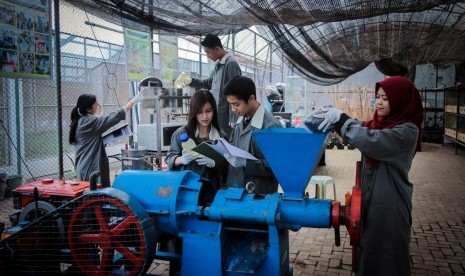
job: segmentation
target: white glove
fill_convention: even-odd
[[[241,157],[232,156],[232,155],[225,153],[224,156],[227,161],[234,167],[245,167],[246,165],[246,159]]]
[[[200,155],[199,153],[198,159],[197,157],[196,162],[200,165],[204,165],[208,167],[209,168],[213,168],[215,165],[215,161],[212,159],[203,155]]]
[[[183,165],[187,165],[188,164],[195,159],[197,154],[194,152],[187,152],[186,150],[182,150],[182,156],[180,156],[180,161]]]
[[[312,115],[314,116],[312,117],[324,119],[320,124],[317,129],[320,130],[325,133],[327,129],[331,126],[338,122],[342,113],[343,112],[339,109],[332,107],[325,107],[321,109],[324,113]]]
[[[135,104],[141,100],[142,100],[142,93],[139,93],[135,95],[130,101]]]
[[[178,89],[182,88],[183,87],[187,86],[192,82],[192,78],[187,74],[184,72],[182,72],[177,78],[174,82],[174,87]]]
[[[314,109],[307,119],[302,122],[300,126],[307,130],[308,132],[313,133],[317,133],[322,132],[317,128],[324,119],[319,118],[315,118],[315,115],[324,113],[326,112],[322,109],[326,107],[323,107],[319,106]]]

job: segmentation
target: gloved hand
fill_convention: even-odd
[[[323,109],[324,107],[319,106],[314,109],[307,119],[302,122],[300,126],[307,130],[308,132],[313,133],[318,133],[323,132],[317,128],[324,119],[318,118],[315,117],[315,115],[324,113]]]
[[[188,164],[196,158],[197,154],[197,153],[190,151],[192,152],[187,152],[186,150],[182,150],[182,156],[180,156],[180,161],[183,165],[187,165]]]
[[[174,82],[174,87],[178,89],[189,85],[192,81],[192,79],[189,75],[184,72],[182,72],[176,79]]]
[[[196,162],[200,165],[204,165],[208,167],[209,168],[213,168],[215,165],[215,161],[212,159],[203,155],[200,155],[199,153],[197,160],[196,158]]]
[[[232,156],[232,155],[225,153],[224,156],[227,161],[234,167],[245,167],[246,165],[246,159],[241,157]]]
[[[324,119],[323,122],[320,123],[317,129],[323,131],[321,132],[326,132],[326,130],[337,122],[339,121],[340,117],[343,112],[339,109],[332,107],[325,107],[321,109],[324,113],[317,114],[313,115],[315,118],[319,118]]]
[[[134,103],[135,104],[141,100],[142,98],[142,93],[139,93],[135,95],[130,101]]]

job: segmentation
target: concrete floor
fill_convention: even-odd
[[[423,144],[423,151],[416,154],[410,176],[410,180],[414,184],[413,205],[412,215],[413,219],[411,249],[412,275],[465,275],[465,195],[465,150],[459,150],[459,155],[454,155],[454,149],[449,146],[445,147],[435,144]],[[341,247],[334,247],[334,231],[330,229],[316,229],[304,228],[297,232],[290,232],[290,258],[294,271],[294,275],[351,275],[351,248],[344,226],[341,230]],[[331,149],[326,151],[326,166],[318,167],[314,174],[331,176],[335,179],[336,185],[337,198],[342,201],[346,192],[351,191],[355,178],[355,162],[360,159],[360,153],[356,150],[346,150]],[[8,215],[14,212],[10,197],[0,201],[0,220],[9,225]],[[155,260],[147,273],[151,275],[168,275],[168,263]],[[314,191],[312,186],[308,191],[312,197]]]

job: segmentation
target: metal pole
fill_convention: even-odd
[[[254,32],[254,56],[253,60],[254,64],[254,81],[258,87],[259,80],[258,77],[257,60],[257,41],[256,36],[257,36]]]
[[[21,151],[22,146],[21,141],[21,127],[19,122],[21,122],[20,109],[24,106],[20,105],[20,103],[19,80],[15,78],[15,100],[16,118],[15,116],[17,126],[16,129],[16,141],[17,149],[16,156],[17,174],[20,175],[22,174],[21,159]],[[22,87],[21,85],[21,89],[22,91]]]
[[[200,79],[202,75],[202,47],[200,43],[202,40],[202,36],[199,36],[199,45],[198,43],[199,49],[199,65],[198,70],[200,71],[198,72],[199,74]]]
[[[135,125],[138,125],[133,123],[133,113],[134,112],[136,119],[134,120],[138,121],[138,116],[137,103],[135,103],[131,111],[130,109],[129,116],[129,121],[130,127],[134,134]],[[132,81],[130,81],[130,83],[131,97],[135,96],[136,92],[134,86],[134,82]],[[129,145],[133,146],[133,136],[129,136]]]
[[[273,67],[272,57],[273,51],[273,45],[270,41],[269,43],[269,47],[270,57],[269,63],[270,61],[270,69],[269,78],[271,84],[273,81],[272,77]]]
[[[162,145],[162,141],[161,136],[162,138],[161,121],[161,100],[160,98],[162,91],[161,89],[157,91],[156,102],[155,100],[156,120],[156,125],[157,145],[157,155],[159,162],[159,166],[160,164],[159,170],[161,170],[162,162],[162,154],[161,149]]]
[[[58,156],[59,176],[59,180],[64,178],[63,152],[63,142],[62,138],[63,134],[62,129],[62,100],[61,77],[61,50],[60,35],[59,4],[60,6],[59,0],[54,0],[54,11],[55,19],[54,17],[55,29],[55,57],[56,77],[55,75],[56,83],[57,105],[57,115],[58,149]]]

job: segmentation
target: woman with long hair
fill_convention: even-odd
[[[111,113],[105,116],[100,116],[101,110],[100,103],[94,94],[81,94],[78,99],[76,106],[72,109],[71,116],[71,121],[69,135],[69,144],[74,145],[75,155],[75,167],[78,180],[89,181],[91,172],[100,171],[100,182],[103,187],[110,187],[109,164],[103,141],[102,134],[120,121],[125,119],[127,113],[140,99],[140,94],[137,95],[123,106],[120,110]]]
[[[189,113],[186,125],[179,128],[172,135],[170,148],[167,154],[166,160],[169,170],[192,170],[205,178],[210,179],[215,188],[219,188],[222,180],[222,175],[225,171],[224,168],[219,168],[215,161],[207,157],[194,152],[188,152],[182,149],[182,143],[180,138],[181,134],[185,133],[197,144],[206,141],[213,141],[220,138],[220,131],[218,121],[216,102],[211,92],[205,89],[195,92],[190,101]]]

